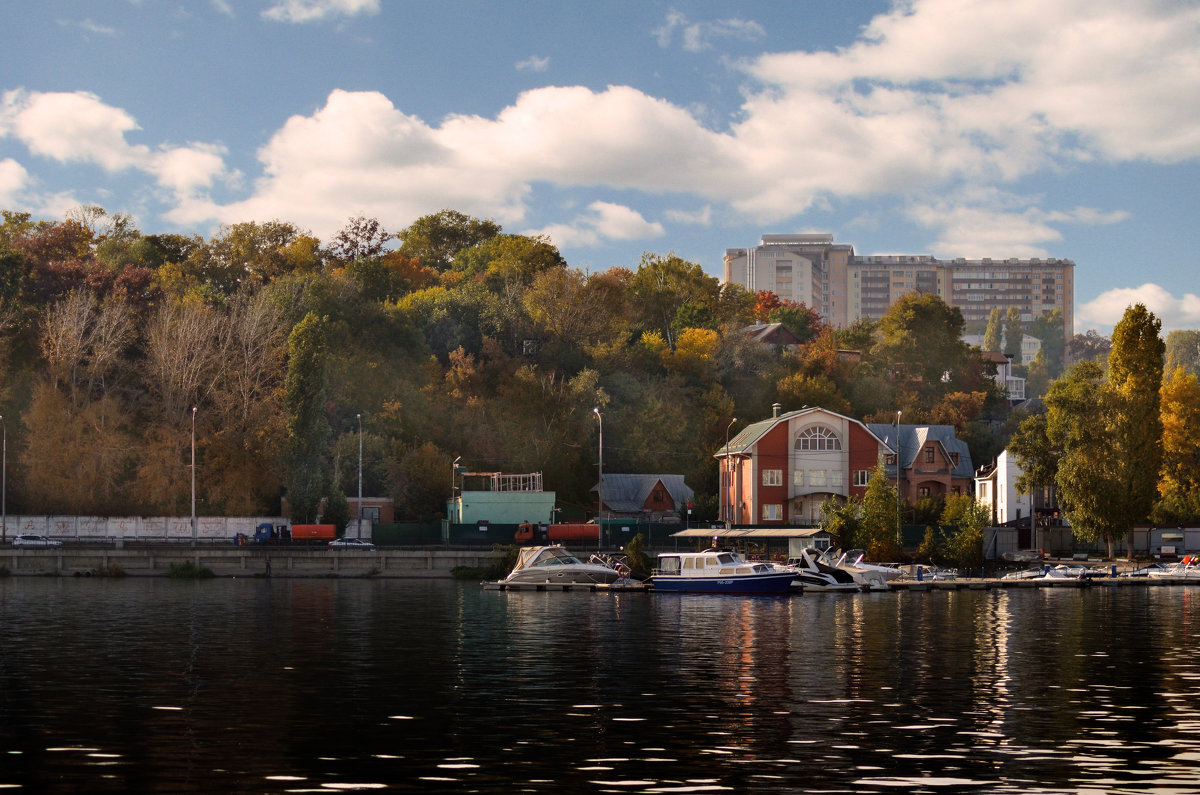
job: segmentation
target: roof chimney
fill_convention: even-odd
[[[778,418],[781,408],[782,408],[780,403],[777,402],[772,405],[773,414],[773,418]]]

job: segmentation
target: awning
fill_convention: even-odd
[[[722,539],[761,538],[811,538],[822,535],[829,535],[828,531],[818,528],[749,528],[724,530],[715,528],[691,528],[674,533],[670,536],[676,538],[709,538],[716,536]]]

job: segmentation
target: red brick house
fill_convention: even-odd
[[[721,472],[721,518],[731,524],[816,524],[821,518],[820,506],[828,498],[862,497],[876,464],[893,451],[862,422],[826,409],[812,407],[781,414],[777,403],[774,417],[747,426],[716,453]]]

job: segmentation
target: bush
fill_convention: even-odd
[[[170,564],[167,577],[174,579],[207,579],[215,577],[214,571],[206,567],[187,560],[187,562]]]

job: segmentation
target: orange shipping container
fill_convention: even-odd
[[[333,540],[336,536],[336,526],[332,524],[294,524],[292,527],[292,536],[293,540],[311,539],[316,540]]]

